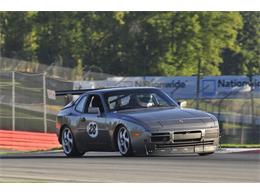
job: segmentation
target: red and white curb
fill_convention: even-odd
[[[60,146],[56,134],[52,133],[38,133],[34,132],[16,131],[4,130],[0,130],[0,147],[1,149],[18,151],[31,151],[44,150],[48,150],[54,148],[59,148]]]

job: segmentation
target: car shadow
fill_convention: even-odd
[[[91,156],[75,157],[59,156],[55,156],[43,155],[39,156],[33,155],[28,155],[24,156],[18,155],[8,155],[4,156],[0,156],[0,160],[3,159],[83,159],[98,158],[96,159],[101,158],[121,158],[121,156]]]
[[[126,157],[122,156],[119,154],[111,154],[113,155],[107,154],[101,154],[95,153],[94,155],[88,154],[83,155],[85,156],[79,157],[67,157],[65,154],[61,153],[50,153],[52,154],[40,153],[35,154],[31,153],[29,154],[25,153],[27,154],[10,154],[0,155],[0,160],[3,159],[147,159],[154,158],[152,159],[167,158],[174,158],[178,159],[179,158],[183,158],[188,157],[186,158],[194,157],[198,157],[198,155],[196,154],[166,154],[168,155],[162,154],[154,154],[147,156],[134,156]]]

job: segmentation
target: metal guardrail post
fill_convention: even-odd
[[[43,111],[44,127],[44,133],[47,133],[47,118],[46,103],[46,72],[44,72],[43,75]]]
[[[13,70],[12,75],[12,130],[15,131],[15,73]]]

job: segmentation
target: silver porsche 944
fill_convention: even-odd
[[[219,145],[219,126],[216,117],[208,113],[193,109],[186,109],[182,108],[164,92],[157,88],[140,87],[138,88],[117,88],[63,91],[57,91],[56,96],[69,95],[81,95],[76,100],[71,102],[61,109],[57,116],[56,126],[58,139],[62,146],[65,154],[69,157],[81,156],[88,151],[119,151],[123,156],[142,155],[147,155],[160,152],[175,153],[196,153],[202,155],[213,154]]]

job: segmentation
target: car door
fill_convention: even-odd
[[[103,151],[107,150],[110,143],[110,138],[108,129],[108,125],[106,123],[106,116],[104,111],[104,107],[101,100],[100,96],[96,94],[91,94],[93,95],[89,95],[85,106],[84,114],[81,115],[79,127],[81,128],[85,128],[85,133],[84,137],[86,141],[86,145],[89,150],[97,151],[99,150],[103,150]],[[99,108],[99,113],[95,113],[93,112],[93,108]]]
[[[74,119],[71,120],[71,122],[76,128],[76,130],[74,134],[74,137],[78,148],[82,148],[86,150],[87,149],[86,140],[86,125],[84,116],[85,114],[84,112],[88,97],[87,95],[83,96],[82,96],[77,103],[77,104],[75,107],[75,115]]]

